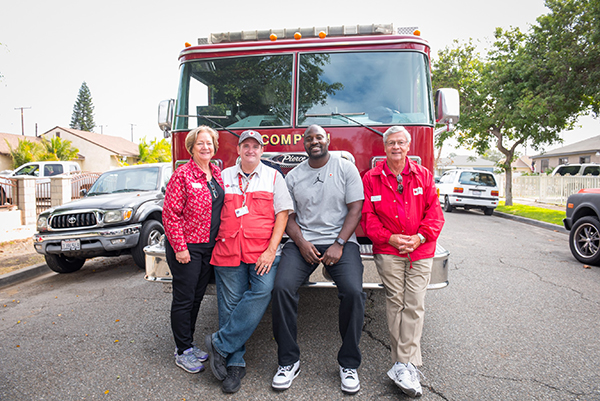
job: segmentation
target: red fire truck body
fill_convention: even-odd
[[[436,97],[437,109],[435,113],[430,74],[430,48],[413,27],[400,34],[390,24],[336,27],[258,31],[213,34],[207,39],[200,39],[197,46],[188,45],[180,54],[180,76],[177,100],[163,101],[159,107],[159,125],[167,137],[172,136],[173,162],[179,163],[190,158],[184,143],[187,132],[200,125],[209,125],[219,131],[219,149],[213,160],[223,168],[234,165],[238,157],[236,149],[239,136],[246,128],[260,132],[267,143],[263,160],[285,173],[307,158],[303,144],[303,133],[310,124],[318,124],[324,128],[330,139],[329,149],[353,161],[362,175],[385,157],[382,135],[392,125],[403,125],[412,136],[409,156],[434,172],[434,131],[436,123],[447,124],[449,130],[458,118],[458,93],[454,90],[442,89]],[[370,243],[358,229],[360,243]],[[447,251],[442,250],[444,268],[448,257]],[[447,270],[440,280],[447,284]]]

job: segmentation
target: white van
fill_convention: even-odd
[[[583,164],[566,164],[560,165],[555,168],[551,174],[551,176],[560,175],[560,176],[569,175],[582,175],[584,176],[589,175],[596,176],[600,175],[600,165],[593,163],[587,163]]]

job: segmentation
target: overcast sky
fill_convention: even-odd
[[[452,43],[453,39],[465,40],[471,37],[486,43],[492,38],[495,27],[517,26],[525,30],[541,15],[547,12],[543,0],[513,0],[495,1],[473,0],[454,1],[450,0],[324,1],[281,2],[260,0],[198,1],[144,1],[112,0],[98,1],[76,0],[0,0],[1,19],[0,30],[0,118],[0,132],[21,134],[21,107],[30,107],[23,110],[25,135],[41,134],[57,126],[68,127],[80,86],[84,80],[91,91],[94,107],[95,132],[127,138],[137,143],[142,138],[152,139],[163,137],[156,123],[158,101],[176,97],[179,64],[177,58],[185,42],[195,43],[212,32],[379,23],[393,23],[397,26],[417,26],[431,45],[433,54]],[[600,134],[598,120],[586,119],[583,128],[563,136],[566,144]]]

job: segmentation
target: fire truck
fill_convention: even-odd
[[[207,125],[219,131],[219,149],[213,160],[222,168],[234,165],[238,157],[236,149],[240,133],[250,128],[261,133],[265,142],[264,162],[286,173],[307,158],[303,145],[303,133],[310,124],[318,124],[326,130],[330,140],[329,150],[355,163],[361,175],[385,158],[382,135],[392,125],[403,125],[412,135],[409,157],[434,172],[434,135],[444,130],[452,130],[459,117],[458,92],[454,89],[441,89],[434,96],[430,77],[430,47],[416,28],[394,28],[393,24],[362,25],[216,33],[200,39],[195,47],[188,43],[179,56],[180,72],[177,98],[163,101],[159,105],[159,126],[171,140],[174,165],[188,161],[189,155],[184,144],[187,133],[196,126]],[[153,281],[170,281],[163,248],[147,249],[147,279]],[[438,244],[431,281],[430,288],[441,288],[448,284],[447,266],[449,253]],[[358,227],[357,234],[364,259],[372,258],[370,242]],[[333,286],[324,273],[323,278],[310,279],[307,285]],[[364,288],[381,287],[375,280],[365,279]]]

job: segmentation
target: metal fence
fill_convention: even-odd
[[[35,191],[36,195],[36,214],[40,215],[39,214],[44,211],[51,207],[51,183],[49,179],[48,180],[44,180],[40,182],[36,182],[35,187],[36,187]]]
[[[527,198],[536,200],[543,203],[566,204],[568,196],[575,193],[584,188],[600,188],[600,176],[553,176],[541,175],[539,176],[520,176],[512,178],[512,192],[513,198]],[[501,174],[498,178],[500,190],[500,196],[505,197],[505,176]]]
[[[72,176],[71,180],[72,196],[73,200],[82,198],[81,192],[84,188],[87,192],[99,177],[102,173],[90,172],[85,172],[83,173]]]
[[[16,205],[17,197],[17,180],[13,178],[0,177],[0,208],[8,208]]]

